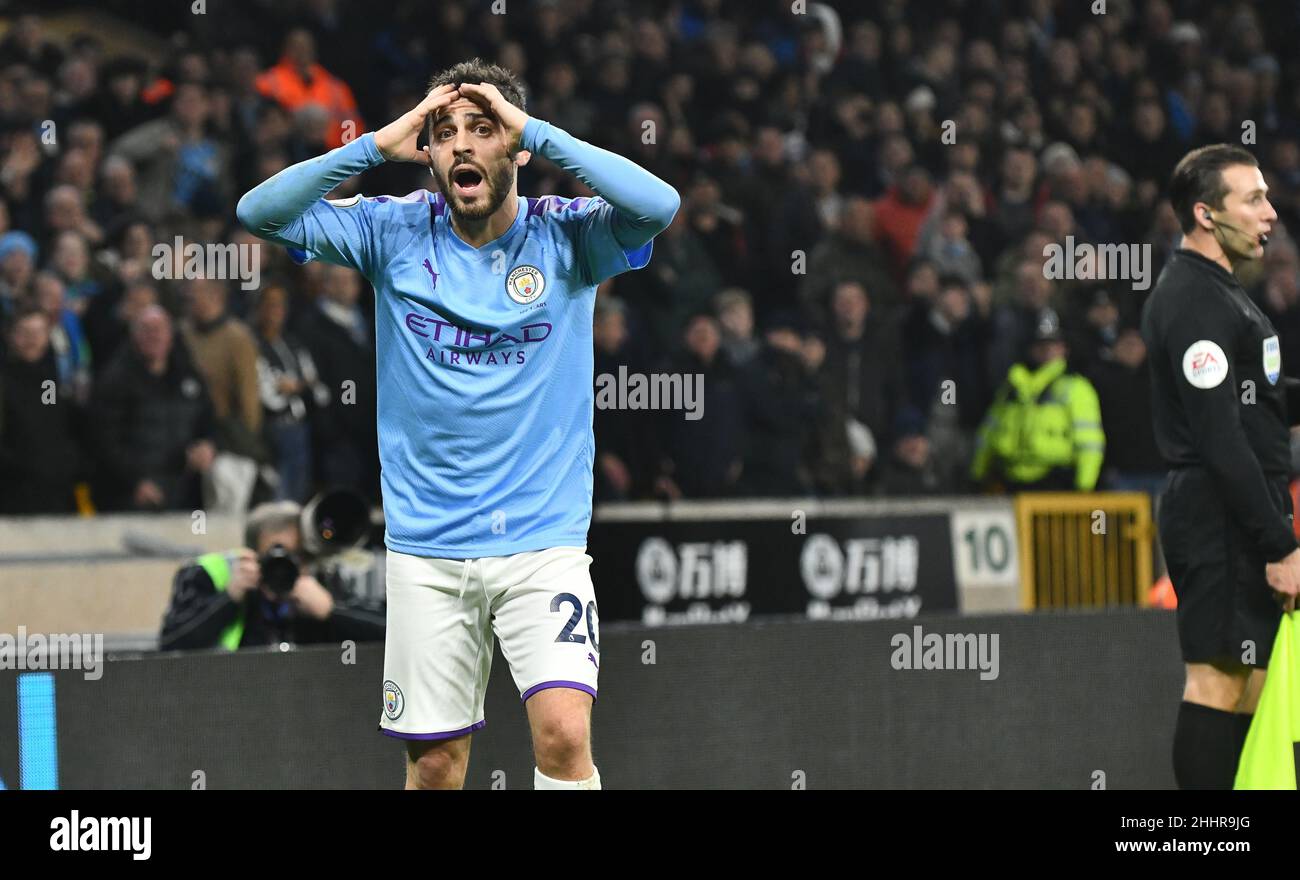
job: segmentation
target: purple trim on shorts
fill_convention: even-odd
[[[381,727],[380,732],[387,736],[411,740],[440,740],[449,739],[469,734],[485,727],[486,721],[482,720],[469,726],[455,731],[434,733],[404,733]]]
[[[592,696],[594,702],[597,698],[597,694],[596,690],[585,684],[579,682],[563,680],[557,680],[543,682],[533,686],[526,690],[521,697],[521,702],[525,702],[534,694],[539,691],[552,688],[563,687],[579,690],[587,693]]]

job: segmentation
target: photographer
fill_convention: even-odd
[[[206,553],[180,569],[175,576],[171,600],[164,618],[159,647],[163,650],[222,648],[227,650],[285,642],[304,643],[352,640],[383,640],[386,616],[381,604],[367,603],[335,595],[310,574],[302,571],[301,507],[293,502],[284,501],[259,505],[250,512],[245,530],[245,547],[226,553]]]

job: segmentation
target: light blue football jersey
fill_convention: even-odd
[[[620,213],[604,198],[518,197],[516,217],[506,234],[478,249],[467,244],[452,230],[450,210],[442,194],[421,190],[402,197],[319,198],[341,181],[383,161],[371,133],[322,156],[286,169],[242,197],[238,210],[240,222],[257,235],[286,245],[298,262],[315,258],[360,270],[375,287],[379,443],[387,547],[404,553],[445,558],[474,558],[586,543],[592,508],[594,446],[592,321],[596,287],[602,280],[649,263],[654,233],[668,225],[681,202],[673,188],[624,158],[585,143],[540,120],[530,119],[523,132],[523,147],[548,158],[627,208]],[[625,249],[621,241],[645,241],[639,247]]]

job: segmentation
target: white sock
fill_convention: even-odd
[[[535,768],[535,775],[534,790],[601,790],[601,783],[598,769],[594,768],[592,776],[585,780],[573,781],[557,780],[544,775],[539,768]]]

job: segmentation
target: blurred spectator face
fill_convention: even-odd
[[[44,357],[48,349],[50,334],[50,327],[47,317],[41,313],[30,313],[13,323],[9,331],[9,344],[13,357],[24,363],[36,363]]]
[[[1017,272],[1018,284],[1017,294],[1019,302],[1022,306],[1038,312],[1048,305],[1051,294],[1051,282],[1044,275],[1041,261],[1035,261],[1031,259],[1022,262]]]
[[[875,24],[869,21],[864,21],[855,24],[851,32],[850,52],[863,61],[872,62],[880,59],[881,37],[879,29]]]
[[[953,146],[949,154],[949,167],[956,171],[967,172],[972,172],[977,169],[979,162],[979,148],[974,140],[969,141],[963,141]],[[961,129],[968,132],[971,130],[971,126],[965,124]]]
[[[784,140],[779,130],[773,127],[766,126],[758,129],[755,147],[755,155],[759,162],[767,166],[781,166],[784,162]]]
[[[1275,142],[1272,154],[1272,162],[1279,172],[1285,174],[1293,172],[1300,167],[1300,148],[1295,140],[1284,138]]]
[[[219,318],[226,309],[226,289],[222,282],[212,279],[198,279],[191,282],[186,289],[186,296],[190,316],[198,323],[208,323]]]
[[[732,338],[747,339],[752,337],[754,330],[754,317],[752,307],[749,301],[740,298],[736,298],[727,303],[719,312],[719,321],[724,331]]]
[[[136,186],[134,170],[131,163],[119,156],[113,156],[104,162],[101,173],[103,192],[113,201],[119,204],[125,205],[134,204],[136,197]]]
[[[522,45],[515,41],[508,41],[502,45],[499,55],[499,63],[505,68],[514,72],[517,76],[524,77],[528,68],[527,55]]]
[[[602,352],[613,353],[620,349],[627,337],[626,321],[623,310],[612,308],[597,312],[593,328],[594,343]]]
[[[688,324],[685,330],[684,339],[687,350],[706,364],[714,360],[721,342],[721,334],[716,320],[708,316],[697,315]]]
[[[908,297],[927,302],[933,301],[939,290],[939,276],[933,265],[927,262],[917,264],[911,271],[907,280]]]
[[[61,185],[54,188],[47,194],[45,204],[46,225],[55,230],[69,230],[79,226],[84,214],[80,193],[76,188],[68,185]]]
[[[1070,40],[1058,39],[1052,45],[1049,58],[1049,63],[1054,81],[1060,85],[1067,86],[1074,84],[1078,78],[1079,70],[1079,62],[1077,49]]]
[[[875,123],[877,131],[880,135],[893,134],[903,135],[905,127],[905,118],[901,109],[895,102],[887,101],[880,104],[876,110]]]
[[[964,241],[968,232],[967,222],[964,216],[957,212],[948,212],[944,217],[941,223],[940,230],[941,237],[950,241]]]
[[[970,295],[964,286],[951,284],[943,288],[938,301],[938,307],[942,316],[951,324],[955,326],[965,321],[970,316]]]
[[[147,307],[159,305],[159,298],[157,290],[151,283],[133,283],[126,288],[122,301],[119,307],[119,314],[122,320],[129,325],[133,324]]]
[[[710,178],[699,178],[692,185],[689,196],[689,201],[692,209],[697,212],[708,212],[714,210],[721,200],[721,192],[716,182]]]
[[[860,327],[867,317],[870,305],[868,296],[862,284],[855,281],[844,281],[835,286],[832,296],[832,312],[838,326],[844,329],[855,329]]]
[[[141,89],[141,79],[138,73],[131,71],[118,71],[108,81],[109,90],[118,103],[126,105],[133,104],[138,97]]]
[[[919,469],[924,467],[930,458],[930,445],[928,439],[922,434],[913,434],[901,438],[896,445],[897,454],[900,460],[912,468]]]
[[[817,150],[810,156],[810,177],[812,185],[818,192],[825,194],[835,192],[839,185],[841,173],[838,160],[833,153],[827,150]]]
[[[1064,359],[1067,354],[1067,348],[1064,342],[1055,340],[1035,341],[1028,347],[1028,358],[1032,367],[1037,368],[1054,361]]]
[[[121,255],[123,259],[147,260],[151,254],[154,235],[151,226],[144,222],[136,222],[127,227],[123,234]]]
[[[865,245],[871,242],[874,229],[874,210],[871,204],[867,199],[855,196],[847,200],[841,213],[839,231],[844,238],[858,244]]]
[[[982,39],[977,39],[969,42],[966,48],[966,68],[971,71],[983,71],[991,73],[998,71],[997,53],[991,43]]]
[[[891,179],[897,178],[913,161],[914,154],[909,141],[901,135],[891,135],[885,141],[881,153],[881,163],[883,171]]]
[[[281,333],[288,316],[288,300],[287,293],[283,287],[273,286],[264,288],[258,300],[256,318],[258,327],[264,337],[271,339],[277,338]]]
[[[924,169],[914,165],[903,177],[901,189],[903,200],[909,204],[916,205],[924,204],[930,197],[932,190],[932,185],[929,174]]]
[[[1089,307],[1086,318],[1089,324],[1095,328],[1100,329],[1113,326],[1119,320],[1119,312],[1114,303],[1108,299],[1103,301],[1096,301]]]
[[[6,285],[14,290],[24,290],[30,282],[35,267],[31,256],[25,249],[15,248],[0,263],[0,272]]]
[[[299,29],[291,32],[285,41],[284,55],[291,63],[300,68],[306,68],[315,63],[316,55],[314,41],[310,33],[305,30]]]
[[[62,232],[57,239],[52,259],[53,267],[67,280],[79,280],[85,277],[89,268],[89,250],[84,238],[77,232]]]
[[[44,119],[49,118],[53,100],[53,93],[52,84],[42,77],[34,76],[25,81],[22,87],[22,108],[29,119]]]
[[[1202,102],[1201,122],[1203,127],[1208,131],[1219,132],[1226,130],[1230,124],[1231,112],[1227,97],[1223,92],[1214,91],[1207,94]]]
[[[33,282],[33,294],[36,304],[45,314],[52,325],[57,323],[63,311],[65,298],[65,286],[59,278],[47,272],[43,272],[36,275]]]
[[[135,349],[146,362],[153,364],[165,363],[171,352],[173,337],[171,319],[160,306],[147,306],[137,317],[132,326],[132,343]]]
[[[1163,132],[1165,123],[1163,111],[1155,101],[1147,101],[1138,105],[1134,115],[1134,126],[1140,138],[1145,141],[1154,141],[1160,138]]]
[[[552,64],[547,68],[546,75],[547,94],[549,98],[562,99],[570,97],[574,91],[577,83],[577,78],[572,66],[564,61]]]
[[[203,125],[207,118],[210,108],[208,97],[203,87],[193,83],[183,84],[177,88],[173,100],[172,112],[180,124],[186,127],[198,127]]]
[[[1146,357],[1147,350],[1139,330],[1132,328],[1128,328],[1121,332],[1113,348],[1113,353],[1116,360],[1124,366],[1130,369],[1136,369],[1142,364]]]
[[[325,266],[322,282],[322,293],[328,299],[341,305],[349,307],[355,306],[359,298],[361,290],[360,275],[353,270],[340,266]]]
[[[244,47],[232,52],[231,61],[230,80],[237,94],[252,94],[256,89],[256,79],[260,71],[260,65],[256,52],[250,48]]]
[[[88,97],[96,91],[96,80],[94,68],[87,60],[74,58],[65,62],[59,70],[60,86],[67,96],[74,100],[80,100]]]
[[[1039,226],[1055,241],[1064,241],[1065,237],[1073,232],[1075,227],[1073,213],[1064,202],[1054,201],[1044,205],[1040,214]]]
[[[93,165],[97,164],[102,156],[104,132],[102,128],[98,123],[83,120],[72,124],[69,128],[68,135],[68,148],[84,151]]]
[[[182,55],[177,65],[178,69],[177,81],[181,82],[202,83],[208,82],[209,72],[206,56],[201,51],[190,51]]]
[[[57,183],[70,185],[81,191],[86,192],[92,189],[94,182],[94,167],[88,154],[83,150],[75,148],[69,148],[60,159],[56,179]]]

